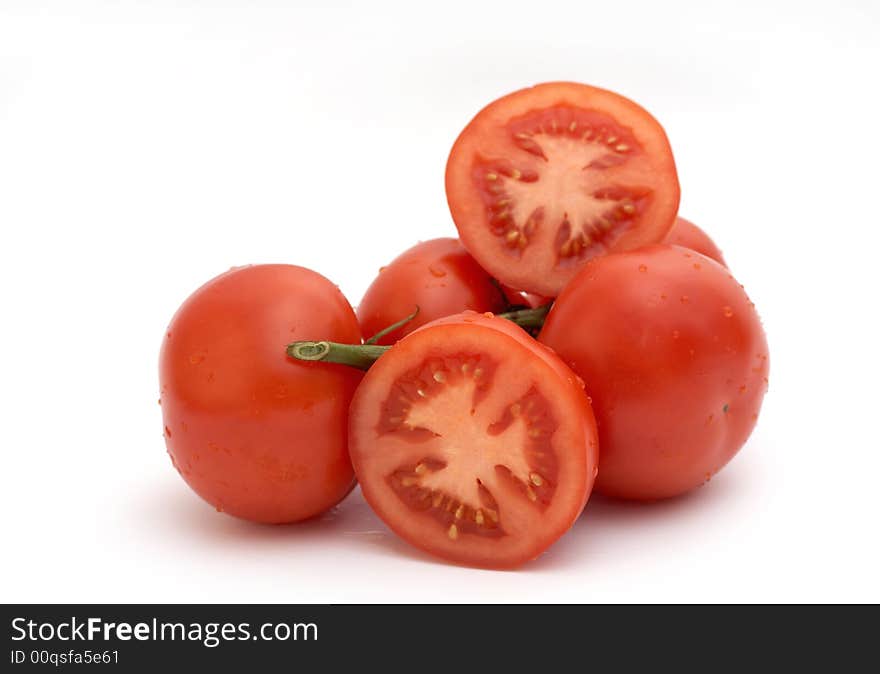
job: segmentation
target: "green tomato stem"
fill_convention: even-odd
[[[392,347],[369,344],[344,344],[326,341],[298,341],[287,346],[287,354],[295,359],[307,361],[317,361],[342,364],[360,369],[366,370],[386,351]]]
[[[393,347],[378,345],[373,343],[385,335],[412,320],[418,312],[418,308],[413,314],[390,326],[371,338],[364,344],[344,344],[326,341],[300,341],[289,344],[286,350],[290,357],[305,361],[316,361],[341,364],[360,369],[366,370],[387,351]],[[536,329],[542,326],[551,304],[531,309],[524,309],[498,314],[496,316],[509,320],[526,329]]]

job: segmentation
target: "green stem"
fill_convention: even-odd
[[[391,347],[372,343],[386,334],[403,325],[414,318],[417,311],[379,333],[364,344],[344,344],[326,341],[299,341],[287,345],[287,354],[295,359],[307,361],[317,361],[342,364],[360,369],[366,370]],[[496,316],[509,320],[526,329],[533,329],[541,327],[551,305],[547,304],[533,309],[523,309],[500,314]]]
[[[336,363],[366,370],[386,351],[392,347],[369,344],[346,344],[324,341],[299,341],[288,345],[287,350],[288,355],[299,360]]]
[[[499,314],[496,316],[509,320],[526,329],[533,328],[541,328],[552,304],[548,304],[533,308],[522,309]]]
[[[414,312],[397,322],[385,328],[363,342],[368,345],[371,345],[377,342],[383,337],[412,321],[418,314],[420,310],[419,306],[416,304]]]

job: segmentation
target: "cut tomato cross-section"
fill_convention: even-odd
[[[424,550],[461,563],[492,567],[516,566],[538,555],[571,526],[583,507],[593,483],[598,456],[595,424],[589,403],[575,375],[558,358],[508,321],[468,312],[427,325],[404,339],[375,363],[366,376],[352,404],[350,438],[352,459],[366,499],[395,532]]]
[[[515,92],[492,103],[473,119],[454,144],[447,167],[446,186],[450,208],[463,243],[483,267],[507,285],[553,297],[588,259],[607,253],[625,250],[660,241],[672,225],[678,208],[679,190],[672,153],[662,127],[640,106],[612,92],[574,83],[550,83]]]

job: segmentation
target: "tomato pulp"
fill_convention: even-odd
[[[354,312],[337,288],[323,276],[304,268],[287,265],[262,265],[234,269],[208,282],[186,300],[170,323],[160,354],[161,404],[168,452],[176,469],[195,492],[219,510],[247,520],[270,523],[292,522],[314,516],[339,502],[353,488],[354,480],[347,449],[347,409],[362,373],[340,365],[297,361],[284,354],[287,343],[296,339],[323,339],[359,343],[362,338]]]
[[[673,224],[679,203],[679,187],[672,153],[663,128],[647,111],[619,94],[581,84],[557,81],[514,92],[488,105],[468,124],[453,146],[446,169],[446,188],[449,207],[463,243],[481,266],[507,286],[554,298],[588,260],[606,253],[626,250],[661,241]]]
[[[408,323],[377,340],[378,344],[389,345],[428,322],[467,310],[499,313],[506,309],[505,298],[494,279],[483,270],[456,238],[440,238],[419,243],[403,253],[382,269],[365,294],[357,309],[357,314],[365,337],[370,337],[411,314],[418,308],[418,314]]]
[[[658,245],[631,252],[597,258],[588,263],[557,299],[538,338],[553,349],[585,380],[597,419],[602,450],[597,490],[612,496],[646,500],[677,496],[707,481],[739,451],[755,425],[768,382],[768,349],[765,335],[753,303],[725,267],[698,253],[674,246]]]
[[[576,376],[552,353],[507,320],[469,312],[430,323],[400,341],[369,369],[351,404],[350,453],[364,496],[380,517],[405,540],[430,553],[463,564],[497,568],[514,567],[539,555],[570,527],[584,507],[593,484],[598,458],[596,428],[590,405]]]

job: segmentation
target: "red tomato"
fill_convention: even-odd
[[[530,308],[536,308],[549,303],[553,299],[532,293],[516,290],[508,286],[502,284],[501,288],[509,305],[514,306],[524,306]]]
[[[681,217],[677,217],[672,228],[664,239],[664,243],[672,244],[691,249],[713,259],[722,265],[727,267],[720,250],[711,238],[701,229],[689,221]]]
[[[575,375],[553,354],[509,321],[468,312],[436,321],[404,338],[371,367],[354,397],[350,420],[350,452],[365,498],[382,519],[401,537],[425,551],[459,563],[492,568],[514,567],[537,556],[568,530],[583,508],[591,490],[598,458],[595,422],[588,401]]]
[[[742,288],[723,266],[698,253],[674,246],[656,245],[632,252],[602,257],[589,262],[557,299],[539,337],[584,379],[597,418],[602,451],[597,490],[612,496],[635,499],[657,499],[678,495],[703,483],[723,467],[743,445],[755,425],[768,380],[768,346],[757,312]]]
[[[353,473],[347,453],[347,407],[363,373],[343,366],[297,361],[286,356],[285,345],[298,338],[360,343],[361,335],[355,315],[338,288],[321,275],[301,267],[285,265],[261,265],[234,269],[208,282],[187,299],[171,321],[160,354],[161,399],[167,448],[176,469],[195,492],[219,510],[247,520],[271,523],[291,522],[311,517],[338,503],[353,488]]]
[[[661,241],[673,224],[679,203],[679,187],[671,149],[662,127],[646,110],[618,94],[579,83],[546,83],[510,94],[486,106],[463,130],[450,153],[446,174],[447,199],[463,244],[489,273],[512,287],[550,297],[556,297],[587,260],[606,253],[622,251]]]
[[[409,315],[418,307],[420,312],[411,322],[379,339],[378,344],[389,345],[428,322],[469,309],[481,312],[503,312],[506,307],[506,302],[497,284],[466,251],[456,238],[440,238],[420,243],[407,250],[380,271],[378,276],[369,287],[357,309],[357,313],[364,336],[369,337]]]

